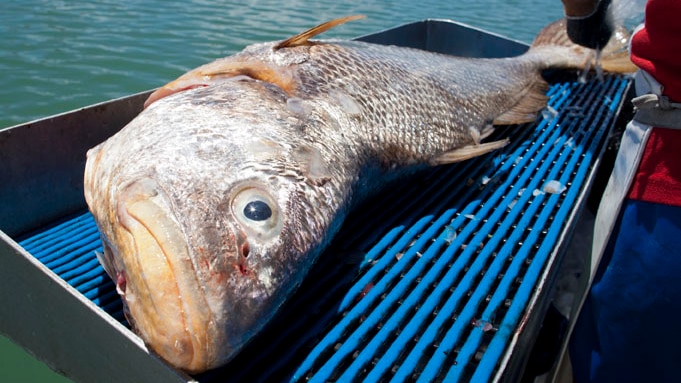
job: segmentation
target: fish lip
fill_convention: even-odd
[[[183,230],[172,212],[163,192],[156,182],[148,177],[129,184],[123,191],[116,207],[116,214],[121,226],[117,236],[123,240],[116,241],[124,247],[118,251],[123,260],[126,283],[123,299],[133,319],[135,329],[152,351],[174,366],[191,373],[204,371],[215,366],[228,343],[224,338],[225,334],[218,331],[214,315],[209,306],[199,277],[193,264]]]

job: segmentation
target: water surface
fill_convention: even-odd
[[[418,20],[430,18],[451,19],[529,43],[535,34],[546,24],[562,16],[562,3],[558,0],[424,0],[418,1],[394,0],[354,2],[338,0],[322,0],[311,2],[292,0],[285,2],[270,0],[223,1],[193,0],[180,2],[153,0],[128,1],[112,0],[86,1],[4,0],[0,8],[0,87],[0,128],[55,114],[160,86],[189,69],[239,50],[250,43],[283,39],[326,20],[352,14],[366,14],[367,18],[340,27],[327,33],[324,37],[350,38]]]

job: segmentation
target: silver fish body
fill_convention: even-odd
[[[269,43],[254,45],[235,55],[197,68],[157,91],[149,106],[124,129],[89,152],[85,174],[85,197],[100,229],[106,252],[100,258],[121,293],[131,324],[151,349],[169,363],[188,372],[200,372],[226,363],[264,326],[300,282],[343,221],[352,204],[407,170],[467,159],[502,146],[504,142],[480,144],[489,124],[529,121],[543,104],[541,70],[553,66],[576,66],[561,50],[537,48],[522,56],[506,59],[477,59],[459,58],[411,49],[348,41],[311,42],[306,39],[295,44]]]

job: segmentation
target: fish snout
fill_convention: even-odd
[[[171,364],[189,372],[199,372],[214,366],[226,343],[219,332],[192,261],[186,237],[163,191],[153,179],[143,178],[127,186],[122,192],[115,208],[115,213],[120,224],[115,232],[117,252],[121,258],[124,269],[120,274],[124,279],[116,281],[136,331],[153,351]]]

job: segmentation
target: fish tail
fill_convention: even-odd
[[[627,73],[634,72],[637,68],[630,62],[628,49],[628,35],[621,29],[617,29],[604,49],[600,52],[573,43],[568,37],[565,18],[550,24],[540,31],[528,51],[524,56],[540,72],[547,69],[578,69],[584,76],[590,69],[595,69],[597,73],[602,71],[610,73]],[[536,77],[532,77],[524,91],[517,93],[517,103],[505,112],[496,117],[492,122],[496,125],[502,125],[517,124],[534,121],[537,112],[546,106],[548,84],[538,72]]]
[[[631,62],[628,49],[629,33],[622,27],[616,27],[610,39],[604,48],[599,52],[573,43],[568,37],[565,18],[548,25],[539,32],[530,47],[530,52],[539,53],[547,50],[550,54],[544,55],[551,58],[546,60],[546,67],[558,67],[580,69],[596,68],[600,67],[603,71],[611,73],[630,73],[636,71],[636,66]]]

